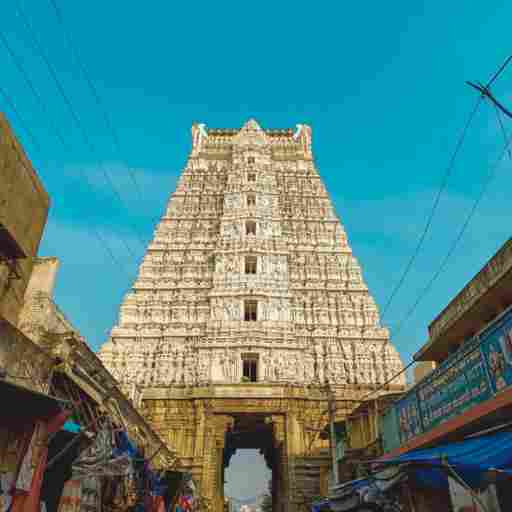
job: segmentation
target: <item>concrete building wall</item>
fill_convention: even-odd
[[[0,112],[0,318],[4,318],[13,324],[17,324],[18,316],[23,303],[23,299],[33,267],[33,259],[37,253],[47,218],[50,201],[48,195],[4,116]]]
[[[52,297],[58,270],[60,263],[57,257],[38,257],[34,259],[32,273],[29,283],[26,290],[26,297],[37,293],[42,293],[51,297]]]

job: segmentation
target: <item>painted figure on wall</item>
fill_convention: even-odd
[[[493,344],[490,349],[488,357],[490,371],[495,381],[496,385],[496,390],[500,390],[506,387],[506,382],[504,378],[505,369],[506,365],[505,358],[501,350],[497,349]]]

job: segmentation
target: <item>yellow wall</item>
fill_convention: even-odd
[[[375,409],[375,402],[372,402],[364,412],[357,412],[347,418],[347,426],[348,448],[351,449],[362,449],[375,442],[378,437],[378,416]]]

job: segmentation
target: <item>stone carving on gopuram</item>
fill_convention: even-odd
[[[140,267],[139,275],[121,307],[119,321],[99,355],[122,387],[139,386],[145,390],[142,408],[159,433],[181,452],[182,464],[192,471],[210,508],[222,511],[223,468],[230,460],[221,454],[237,449],[228,436],[250,416],[259,418],[272,427],[273,445],[265,456],[273,471],[274,506],[283,511],[295,510],[307,497],[301,496],[299,481],[300,466],[305,458],[319,455],[323,445],[316,432],[326,423],[326,385],[335,393],[338,416],[348,413],[367,392],[386,382],[404,367],[389,338],[388,330],[380,325],[378,309],[363,279],[360,268],[313,161],[310,126],[298,124],[295,130],[264,130],[252,119],[240,129],[207,129],[204,124],[193,124],[191,153]],[[403,388],[404,381],[401,375],[387,389]]]

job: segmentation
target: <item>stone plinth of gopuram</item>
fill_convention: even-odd
[[[204,509],[223,511],[224,470],[236,449],[260,448],[272,473],[273,512],[290,512],[307,507],[307,500],[318,491],[319,466],[329,465],[327,384],[336,397],[337,419],[352,411],[364,396],[388,382],[404,368],[399,355],[390,340],[388,328],[381,324],[378,308],[364,280],[362,269],[350,246],[345,229],[336,212],[313,158],[311,128],[303,123],[287,129],[264,129],[252,118],[238,129],[216,129],[194,123],[191,132],[191,151],[174,190],[161,217],[132,286],[123,299],[118,320],[99,353],[104,364],[174,451],[178,453],[183,466],[192,472],[204,498]],[[394,380],[401,390],[405,383],[404,374]]]
[[[327,386],[303,386],[262,383],[238,384],[214,384],[206,386],[182,386],[145,388],[143,397],[142,412],[162,438],[177,451],[182,467],[192,473],[201,493],[211,510],[222,512],[223,500],[224,472],[226,461],[226,443],[232,433],[236,433],[237,424],[267,424],[272,432],[272,448],[260,445],[257,429],[249,433],[254,443],[242,447],[264,450],[267,462],[271,464],[273,496],[276,510],[293,511],[319,493],[319,482],[302,481],[296,470],[297,465],[308,466],[314,474],[322,465],[330,467],[329,444],[322,434],[328,422]],[[333,386],[332,391],[336,399],[336,421],[341,420],[372,390],[371,386],[353,386]]]

